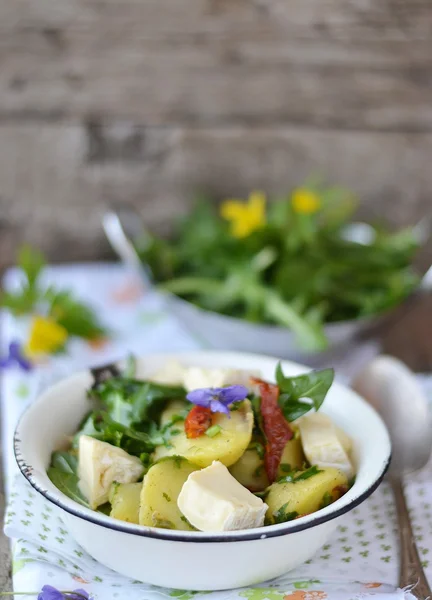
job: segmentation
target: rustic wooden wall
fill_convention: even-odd
[[[325,173],[330,179],[353,188],[362,199],[362,212],[368,216],[385,216],[398,225],[411,222],[432,211],[432,4],[427,0],[153,0],[0,0],[0,261],[9,262],[17,244],[24,239],[42,246],[53,259],[87,257],[107,254],[99,220],[107,201],[129,202],[139,207],[150,226],[164,230],[174,216],[185,210],[195,188],[209,188],[216,196],[242,194],[254,186],[276,192],[296,184],[312,171]]]

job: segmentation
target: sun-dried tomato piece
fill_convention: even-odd
[[[261,413],[264,433],[266,437],[265,459],[264,461],[265,467],[270,484],[276,479],[277,473],[286,443],[293,437],[293,432],[285,418],[278,404],[279,390],[277,385],[268,383],[254,377],[253,381],[258,384],[261,398]]]
[[[346,485],[339,485],[335,487],[334,487],[332,491],[332,495],[334,501],[341,498],[344,494],[346,494],[348,490],[348,486]]]
[[[212,423],[212,413],[210,408],[196,405],[191,409],[186,418],[184,426],[187,438],[191,439],[199,437],[205,433],[208,430]]]

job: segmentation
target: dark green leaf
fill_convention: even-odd
[[[313,408],[317,411],[321,406],[334,380],[334,370],[330,369],[316,370],[299,376],[289,377],[285,377],[282,371],[281,365],[279,362],[276,369],[276,380],[280,390],[279,403],[285,417],[288,421],[292,421],[306,413]]]
[[[66,473],[76,474],[78,466],[78,460],[77,456],[68,452],[63,452],[57,451],[53,453],[51,461],[51,466],[57,469]]]
[[[47,472],[48,476],[52,482],[60,491],[73,500],[87,507],[89,507],[88,503],[81,493],[78,484],[78,476],[72,473],[69,473],[54,467],[50,467]]]
[[[134,423],[141,423],[151,420],[156,421],[168,401],[174,399],[183,399],[187,393],[182,386],[169,386],[146,381],[142,381],[121,376],[122,377],[112,377],[98,384],[90,393],[91,397],[105,406],[112,420],[129,427]]]
[[[90,340],[100,338],[107,335],[107,331],[100,323],[96,314],[91,307],[76,299],[70,291],[60,291],[50,287],[44,294],[44,301],[48,303],[48,311],[50,316],[58,323],[66,329],[69,335],[79,337]]]
[[[111,504],[108,502],[98,507],[97,512],[99,512],[105,515],[110,516],[111,510]]]

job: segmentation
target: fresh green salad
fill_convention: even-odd
[[[68,451],[55,451],[47,474],[60,491],[78,503],[123,521],[156,528],[210,532],[246,529],[281,523],[298,518],[326,507],[347,492],[355,474],[351,439],[324,414],[318,412],[333,382],[333,369],[314,371],[294,377],[286,377],[278,364],[274,383],[264,382],[259,373],[226,369],[206,369],[169,362],[150,379],[142,380],[134,375],[134,363],[132,359],[123,373],[117,370],[94,371],[95,381],[88,394],[92,407],[70,442]]]
[[[205,309],[257,323],[275,324],[293,329],[304,349],[315,350],[326,348],[323,324],[376,315],[397,305],[410,294],[418,281],[411,266],[418,243],[412,229],[391,233],[379,226],[373,226],[361,241],[348,227],[352,221],[356,205],[352,194],[346,190],[310,184],[292,192],[288,197],[268,203],[265,194],[253,192],[247,201],[227,200],[217,207],[205,198],[178,224],[170,241],[147,233],[137,243],[137,249],[144,264],[148,266],[154,280],[164,289]]]

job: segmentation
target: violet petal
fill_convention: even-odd
[[[229,408],[218,399],[216,398],[211,400],[210,404],[210,408],[212,412],[218,412],[223,413],[229,415],[230,413]]]
[[[41,591],[38,596],[38,600],[64,600],[64,596],[62,592],[53,587],[49,585],[44,585]]]
[[[245,386],[239,385],[233,385],[222,389],[220,396],[220,401],[227,405],[237,402],[242,401],[246,398],[248,394],[248,390]]]

